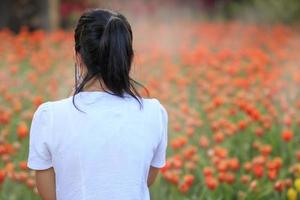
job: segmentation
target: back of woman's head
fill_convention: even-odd
[[[134,85],[136,84],[142,86],[141,84],[131,78],[129,74],[134,55],[132,44],[133,37],[131,27],[125,16],[117,12],[105,9],[94,9],[86,11],[79,19],[75,30],[75,50],[80,56],[86,67],[87,72],[79,84],[75,77],[75,90],[74,95],[81,92],[87,82],[94,78],[101,79],[105,85],[107,89],[111,91],[115,95],[122,97],[124,97],[124,91],[133,97],[142,105],[140,98],[141,97]],[[74,102],[74,96],[73,97],[73,104]]]

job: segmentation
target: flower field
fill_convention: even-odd
[[[169,119],[169,139],[167,157],[167,163],[156,182],[150,189],[153,200],[229,200],[237,199],[258,200],[300,199],[300,37],[300,30],[298,26],[275,25],[266,26],[233,22],[201,22],[181,21],[183,22],[154,23],[153,26],[138,23],[133,27],[134,35],[135,58],[132,70],[133,77],[147,87],[151,96],[159,99],[168,111]],[[30,33],[24,28],[17,36],[6,30],[0,31],[1,44],[0,49],[0,156],[0,200],[31,199],[38,199],[33,172],[26,168],[26,161],[28,153],[29,132],[32,116],[38,105],[45,101],[69,97],[74,80],[73,43],[73,33],[59,30],[51,33],[40,31]]]

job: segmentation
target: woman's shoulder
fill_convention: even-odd
[[[163,106],[159,99],[155,98],[146,98],[146,100],[148,103],[154,105],[152,106],[161,107]]]
[[[54,105],[56,107],[60,107],[64,106],[70,102],[71,98],[69,97],[65,98],[63,98],[55,100],[49,100],[44,102],[38,106],[37,110],[43,110],[48,111],[52,109],[53,109]]]
[[[50,105],[51,107],[50,102],[46,101],[48,102],[44,102],[39,105],[34,112],[33,115],[34,118],[38,118],[37,117],[49,115]]]
[[[52,110],[58,110],[64,112],[64,110],[69,108],[72,103],[72,96],[70,96],[68,97],[55,100],[50,100],[42,103],[38,108],[38,110],[44,110],[46,111],[51,109]],[[166,113],[166,110],[164,106],[158,98],[152,97],[142,97],[142,101],[143,107],[152,112],[157,111],[164,113]]]
[[[165,107],[162,103],[158,98],[143,98],[143,102],[145,103],[147,107],[151,109],[153,111],[155,110],[161,112],[165,115],[167,112],[166,108]]]

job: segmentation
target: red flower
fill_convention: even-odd
[[[195,177],[193,176],[194,175],[188,174],[184,176],[184,183],[188,185],[189,186],[191,186],[193,184]]]
[[[287,142],[291,141],[293,138],[293,132],[290,130],[286,130],[282,132],[282,139]]]
[[[210,178],[206,178],[206,185],[208,189],[213,190],[217,188],[218,184],[218,182],[215,178],[209,177]]]
[[[253,166],[253,173],[257,178],[261,178],[264,174],[264,167],[261,165],[256,164],[256,165]]]

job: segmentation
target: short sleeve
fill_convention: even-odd
[[[30,129],[29,140],[29,151],[28,156],[27,167],[34,170],[43,170],[52,167],[52,163],[51,154],[49,148],[51,142],[50,137],[52,120],[51,115],[50,102],[45,102],[38,107],[33,116]]]
[[[159,103],[160,121],[160,125],[161,138],[159,143],[157,147],[153,157],[151,161],[151,166],[158,168],[163,168],[166,162],[166,154],[168,139],[168,114],[164,106]]]

